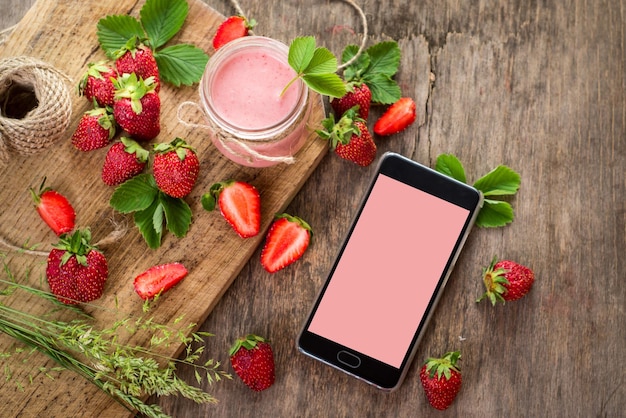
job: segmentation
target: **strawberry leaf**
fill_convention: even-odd
[[[303,76],[303,80],[311,90],[318,92],[318,93],[332,97],[341,97],[345,94],[346,90],[345,84],[339,77],[334,74],[311,74]]]
[[[147,0],[140,11],[140,17],[141,23],[145,29],[152,49],[156,49],[162,46],[168,41],[180,30],[183,25],[188,13],[189,7],[185,0]]]
[[[115,190],[110,200],[110,204],[113,208],[121,213],[128,213],[145,210],[153,203],[158,193],[158,189],[152,176],[147,174],[140,174],[118,186]]]
[[[161,204],[158,199],[155,199],[150,206],[144,210],[135,212],[134,215],[134,219],[135,223],[147,244],[149,248],[154,249],[159,248],[161,244],[162,232],[163,232],[162,223],[155,222],[155,214],[160,211],[162,213],[162,209]]]
[[[313,56],[308,65],[306,66],[305,71],[307,75],[314,74],[325,74],[334,73],[337,69],[337,59],[328,49],[324,48],[317,48],[314,52]]]
[[[438,156],[436,161],[435,170],[439,172],[455,179],[464,183],[466,183],[466,177],[464,169],[461,162],[459,161],[457,157],[451,154],[443,154]]]
[[[382,74],[391,77],[397,73],[399,66],[401,55],[400,49],[396,41],[386,41],[373,45],[366,50],[370,58],[370,64],[367,70],[367,74]]]
[[[113,57],[115,52],[126,45],[127,42],[134,37],[144,39],[146,35],[140,22],[132,16],[124,15],[109,15],[99,20],[97,24],[97,37],[101,47],[109,58]]]
[[[346,87],[344,81],[336,74],[337,70],[337,59],[328,49],[321,47],[316,47],[314,38],[313,36],[295,38],[290,45],[288,56],[288,62],[297,74],[287,85],[282,91],[286,91],[291,84],[299,78],[312,90],[320,94],[332,97],[342,97],[346,92]]]
[[[161,192],[159,198],[164,211],[167,229],[177,237],[180,238],[184,237],[187,233],[191,224],[192,212],[188,204],[183,199],[171,197]]]
[[[512,222],[514,218],[514,213],[511,205],[507,202],[490,199],[485,199],[482,207],[476,219],[476,225],[482,227],[488,228],[491,227],[499,227],[504,226]]]
[[[309,36],[307,37],[298,37],[293,40],[290,46],[288,56],[288,64],[299,74],[303,73],[313,58],[316,46],[315,37]]]
[[[509,167],[500,164],[499,166],[479,179],[474,183],[474,187],[483,192],[484,196],[491,196],[514,195],[518,190],[520,185],[521,179],[520,175]]]
[[[177,44],[153,52],[158,65],[161,79],[172,84],[177,87],[181,85],[191,85],[201,79],[205,67],[209,58],[207,54],[201,49],[192,45],[186,44]]]

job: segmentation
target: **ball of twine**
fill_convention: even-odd
[[[39,152],[61,139],[70,122],[71,114],[71,95],[66,83],[71,79],[53,66],[31,57],[19,56],[0,60],[0,164],[7,164],[11,153],[29,155]]]

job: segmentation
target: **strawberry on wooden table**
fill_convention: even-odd
[[[145,79],[139,77],[134,73],[121,75],[114,83],[116,88],[113,109],[114,119],[120,126],[123,129],[135,139],[143,141],[147,141],[156,137],[160,132],[160,113],[161,105],[159,96],[156,91],[154,78],[150,77]]]
[[[416,106],[414,100],[408,97],[403,97],[389,107],[386,111],[376,122],[373,129],[375,134],[383,136],[391,135],[402,131],[412,124],[416,118]]]
[[[249,388],[255,391],[262,391],[272,386],[275,380],[275,365],[273,351],[269,342],[263,338],[253,334],[250,334],[245,337],[237,339],[229,351],[230,361],[235,372]]]
[[[346,111],[355,106],[359,106],[357,113],[360,118],[364,120],[368,119],[372,96],[370,89],[364,82],[357,82],[355,83],[349,83],[347,93],[343,96],[339,98],[333,98],[330,103],[336,118],[340,118]]]
[[[106,155],[101,174],[102,181],[109,186],[116,186],[141,173],[145,168],[150,153],[135,141],[129,138],[123,137],[119,141],[113,144],[109,149]]]
[[[344,113],[336,123],[332,114],[327,118],[322,121],[323,130],[316,130],[317,134],[323,139],[328,140],[331,148],[340,157],[363,167],[370,165],[376,157],[377,149],[366,124],[364,120],[357,116],[357,107],[355,106]]]
[[[441,358],[429,358],[420,371],[420,380],[424,389],[429,402],[435,409],[444,410],[448,408],[452,403],[460,390],[462,383],[462,378],[460,370],[456,365],[461,356],[460,352],[456,351],[447,353]]]
[[[213,48],[216,50],[232,40],[246,36],[249,34],[249,30],[255,26],[256,22],[253,20],[248,21],[244,16],[230,16],[219,26],[213,39]]]
[[[144,300],[152,299],[161,294],[167,291],[180,282],[189,273],[184,265],[176,262],[172,262],[151,267],[146,270],[135,277],[134,282],[134,288],[136,293]]]
[[[117,70],[105,61],[100,61],[95,63],[90,63],[87,70],[81,78],[78,85],[78,93],[92,103],[95,101],[100,107],[112,106],[114,102],[114,92],[113,79],[117,78],[118,74]]]
[[[261,220],[261,206],[260,195],[258,191],[255,187],[248,183],[240,181],[229,180],[222,182],[216,183],[212,185],[208,193],[204,194],[202,198],[203,207],[208,211],[212,211],[218,205],[223,216],[239,236],[243,238],[247,238],[255,236],[259,233]]]
[[[160,91],[160,79],[158,66],[152,50],[144,44],[135,36],[132,36],[125,45],[113,54],[115,61],[115,67],[120,76],[124,74],[130,74],[135,73],[137,77],[145,80],[152,77],[154,81],[154,88],[157,93]]]
[[[264,269],[270,273],[276,272],[286,267],[301,258],[309,245],[312,233],[311,228],[305,221],[298,217],[285,214],[280,214],[270,227],[261,254],[261,263]]]
[[[53,231],[58,236],[70,232],[74,229],[76,214],[74,208],[66,197],[57,191],[45,186],[45,177],[37,192],[31,188],[30,191],[36,210],[42,219]]]
[[[491,263],[483,272],[483,282],[487,291],[476,301],[479,302],[487,297],[494,306],[498,302],[512,301],[520,299],[530,291],[534,282],[534,272],[529,268],[511,260],[504,260],[498,261],[495,256]]]
[[[108,275],[108,265],[105,256],[90,243],[91,235],[89,229],[75,231],[72,235],[64,235],[50,252],[48,257],[46,269],[46,276],[51,292],[56,296],[58,300],[66,304],[74,304],[96,300],[102,296]]]
[[[72,143],[76,149],[85,152],[97,149],[102,148],[108,145],[115,134],[116,130],[116,124],[109,108],[97,107],[85,112],[82,116],[76,129],[71,138]]]
[[[181,198],[187,196],[193,188],[199,175],[199,161],[194,149],[181,138],[178,137],[169,143],[156,144],[154,147],[154,158],[152,168],[157,187],[163,192],[168,195],[175,198]]]

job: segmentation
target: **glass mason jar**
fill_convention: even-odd
[[[241,165],[253,167],[267,167],[283,162],[292,163],[297,152],[304,144],[308,135],[306,127],[311,110],[311,102],[306,84],[299,79],[289,84],[297,75],[287,62],[288,47],[279,41],[262,36],[246,36],[230,42],[218,49],[210,59],[200,83],[200,94],[201,106],[207,117],[212,142],[224,156]]]

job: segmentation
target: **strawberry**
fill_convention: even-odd
[[[534,282],[534,272],[529,268],[510,260],[497,261],[495,256],[491,263],[483,272],[483,281],[487,291],[476,301],[479,302],[485,298],[489,299],[494,306],[497,302],[513,301],[521,298],[529,292]]]
[[[248,21],[244,16],[232,16],[228,18],[219,26],[213,39],[213,46],[216,51],[218,49],[227,43],[235,39],[249,35],[249,30],[255,26],[256,22],[253,20]]]
[[[218,203],[222,215],[237,233],[240,237],[245,238],[256,236],[260,232],[261,208],[260,194],[255,187],[247,183],[239,181],[230,180],[213,184],[207,194],[203,195],[202,200],[203,207],[208,211],[212,211]]]
[[[114,84],[116,88],[115,95],[115,102],[113,107],[115,120],[123,129],[136,139],[142,141],[150,140],[156,137],[160,132],[160,110],[161,106],[159,97],[155,90],[154,78],[144,79],[138,78],[134,72],[130,74],[125,74],[117,79]]]
[[[98,107],[85,112],[82,116],[75,131],[72,136],[71,141],[75,148],[85,152],[105,147],[115,135],[116,129],[115,121],[111,113],[109,108]]]
[[[456,365],[461,356],[460,351],[446,353],[442,358],[429,358],[420,371],[420,379],[428,400],[433,407],[439,410],[445,410],[452,404],[461,387],[462,379],[460,371]]]
[[[230,361],[235,372],[249,388],[255,391],[262,391],[269,388],[275,382],[275,365],[273,352],[270,343],[263,338],[250,333],[245,337],[237,339],[229,351]]]
[[[188,271],[181,263],[174,262],[154,266],[149,268],[135,277],[134,282],[134,288],[136,293],[144,300],[152,299],[157,296],[167,291],[182,280],[187,275]]]
[[[199,173],[199,161],[194,149],[190,146],[182,139],[178,137],[168,144],[156,144],[154,148],[155,154],[152,168],[157,187],[163,192],[171,197],[180,198],[187,196],[191,191],[195,184]]]
[[[56,296],[58,300],[66,304],[74,304],[96,300],[102,296],[106,280],[108,276],[108,265],[105,256],[95,247],[90,244],[91,234],[89,229],[75,231],[72,235],[64,235],[50,252],[47,260],[46,275],[51,292]]]
[[[376,122],[373,129],[377,135],[385,136],[397,133],[405,129],[415,121],[416,117],[416,106],[414,100],[408,97],[403,97],[390,106],[386,111]]]
[[[285,214],[280,214],[271,226],[266,237],[265,243],[261,253],[261,263],[265,270],[271,273],[278,271],[298,260],[304,253],[308,247],[312,233],[311,228],[305,221],[298,217]]]
[[[340,98],[333,98],[330,103],[334,111],[336,117],[339,118],[349,109],[357,105],[359,106],[357,115],[362,119],[366,120],[368,119],[372,95],[369,87],[364,83],[353,83],[349,84],[350,89],[345,95]]]
[[[337,155],[360,166],[365,167],[372,163],[376,156],[377,148],[363,119],[359,118],[356,114],[357,107],[355,106],[344,113],[337,123],[332,114],[327,118],[322,121],[323,130],[316,131],[319,136],[324,139],[329,140],[331,149],[333,149]]]
[[[117,78],[118,74],[117,70],[104,61],[94,63],[90,63],[87,70],[80,79],[78,86],[78,94],[85,97],[90,103],[96,102],[98,106],[104,107],[113,105],[114,99],[114,88],[112,80]]]
[[[76,216],[74,208],[65,196],[50,188],[44,187],[45,181],[45,177],[37,193],[31,187],[30,192],[37,211],[40,216],[44,221],[53,231],[58,237],[73,230],[75,226],[75,220]]]
[[[125,45],[113,54],[115,62],[116,69],[120,76],[124,74],[130,74],[135,73],[137,77],[145,80],[152,77],[154,81],[154,89],[157,94],[160,90],[160,79],[158,66],[152,50],[141,42],[137,37],[132,37]]]
[[[129,138],[123,137],[119,141],[113,144],[109,149],[106,155],[101,174],[102,181],[109,186],[116,186],[141,173],[145,168],[150,153],[135,141]]]

